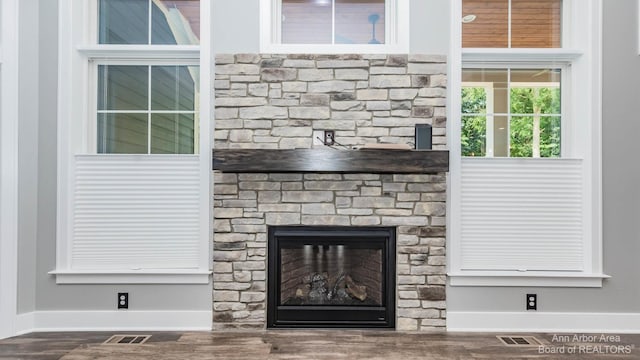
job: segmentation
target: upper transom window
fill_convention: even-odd
[[[462,47],[470,48],[562,48],[561,36],[562,20],[562,0],[463,0],[462,7]]]
[[[261,51],[267,53],[407,53],[409,46],[409,0],[260,0],[261,12]]]
[[[286,44],[382,44],[386,43],[385,34],[385,0],[282,0],[281,13],[281,43]]]
[[[147,44],[162,45],[193,45],[199,43],[200,21],[200,0],[99,0],[99,16],[98,43],[103,44],[134,44],[143,45]]]

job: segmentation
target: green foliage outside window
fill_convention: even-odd
[[[512,88],[510,94],[510,113],[512,114],[509,126],[509,151],[510,157],[559,157],[561,140],[561,119],[560,88],[528,88]],[[463,156],[486,156],[486,92],[484,88],[462,88],[462,120],[461,143]]]

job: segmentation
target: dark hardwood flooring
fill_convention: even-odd
[[[570,336],[569,341],[563,342],[553,338],[553,334],[511,334],[507,335],[534,336],[540,340],[547,351],[564,349],[564,354],[540,354],[538,347],[506,347],[495,336],[508,334],[450,333],[428,333],[362,330],[278,330],[274,331],[228,331],[179,333],[165,332],[138,333],[134,332],[107,332],[32,333],[0,341],[0,359],[75,360],[100,359],[152,359],[156,360],[173,359],[243,359],[267,360],[322,359],[332,360],[347,359],[510,359],[640,359],[640,335],[619,335],[619,340],[601,341],[601,334],[597,334],[597,340],[586,343],[573,341],[573,334],[561,334]],[[152,334],[146,343],[139,345],[103,344],[112,334],[132,334]],[[567,354],[573,348],[576,354]]]

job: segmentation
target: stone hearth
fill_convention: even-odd
[[[446,311],[445,292],[446,173],[427,174],[319,173],[214,173],[214,328],[265,328],[266,318],[267,227],[273,225],[394,226],[397,232],[396,299],[396,328],[404,330],[426,330],[445,326]],[[216,101],[215,148],[246,148],[282,149],[312,148],[312,130],[336,130],[336,142],[346,147],[374,143],[412,143],[415,124],[432,124],[434,149],[445,149],[446,64],[444,57],[427,55],[271,55],[237,54],[218,56],[216,60]]]

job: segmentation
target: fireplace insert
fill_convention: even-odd
[[[271,226],[268,232],[268,275],[267,324],[268,328],[317,327],[395,328],[395,227],[317,227],[295,226]]]

